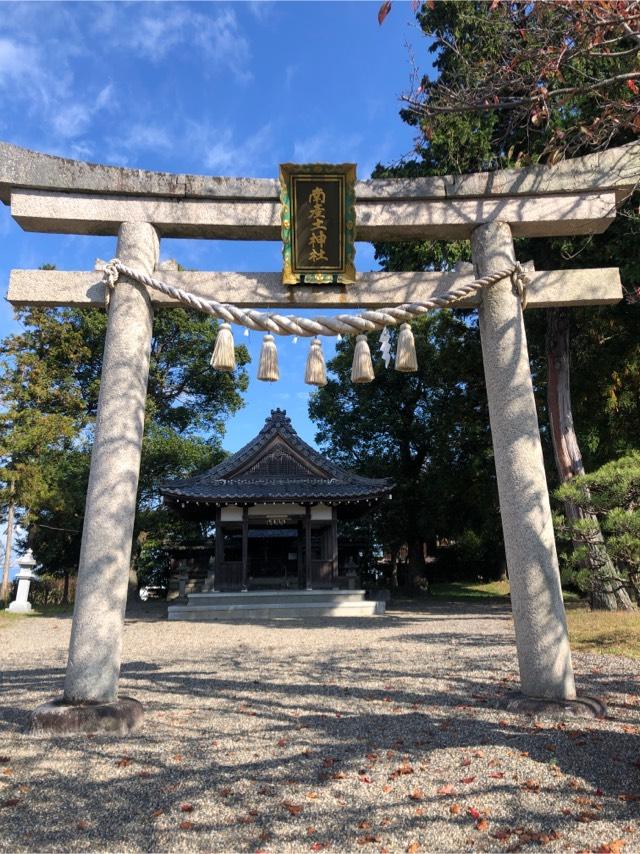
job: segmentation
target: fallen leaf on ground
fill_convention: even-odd
[[[364,835],[356,839],[357,844],[362,845],[372,843],[376,843],[381,841],[381,837],[379,835],[369,834]]]
[[[459,814],[461,810],[461,806],[459,804],[455,803],[450,806],[449,810],[451,814],[455,815]]]
[[[478,831],[485,831],[489,828],[489,822],[486,818],[482,818],[477,821],[475,826]]]
[[[512,831],[505,829],[500,829],[495,831],[491,834],[493,838],[503,841],[507,839],[512,835]]]
[[[597,812],[585,810],[576,815],[576,820],[581,823],[590,823],[598,818]]]
[[[296,804],[286,801],[284,801],[282,805],[290,814],[295,816],[301,814],[303,811],[303,805]]]
[[[180,822],[179,827],[181,830],[187,830],[192,829],[193,825],[192,821],[184,820]]]
[[[183,812],[192,812],[194,808],[192,804],[188,803],[185,803],[181,804],[180,809]]]
[[[437,790],[437,795],[447,795],[454,794],[454,787],[449,784],[441,786]]]
[[[464,784],[469,784],[473,782],[476,778],[475,776],[470,776],[463,778],[459,781]]]
[[[5,800],[2,803],[2,807],[12,807],[18,805],[20,799],[16,798],[10,798]]]
[[[409,843],[406,849],[407,854],[418,854],[416,853],[420,851],[420,846],[418,842],[414,841],[410,843]]]
[[[424,799],[425,795],[424,791],[421,789],[415,789],[410,793],[410,797],[412,800],[419,801]]]
[[[85,830],[89,829],[90,825],[90,823],[86,820],[79,820],[76,826],[78,830]]]

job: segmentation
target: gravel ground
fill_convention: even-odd
[[[393,610],[381,618],[250,624],[165,623],[161,606],[152,605],[127,619],[121,693],[139,698],[147,709],[141,732],[124,740],[103,737],[33,738],[23,732],[32,707],[61,693],[70,627],[69,617],[18,618],[0,631],[2,683],[0,723],[0,851],[273,851],[516,851],[530,849],[606,852],[640,851],[640,661],[608,656],[574,655],[580,690],[606,697],[611,717],[599,721],[539,722],[498,710],[497,702],[518,683],[511,619],[502,605],[431,605],[425,610]]]

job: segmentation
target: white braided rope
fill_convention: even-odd
[[[526,286],[529,281],[520,263],[516,261],[513,266],[453,288],[440,297],[435,297],[422,303],[406,303],[399,306],[372,310],[364,310],[357,314],[340,314],[333,317],[320,316],[313,319],[302,317],[240,308],[231,304],[203,298],[133,269],[115,258],[104,267],[104,280],[107,290],[107,303],[120,275],[165,294],[185,304],[225,321],[255,330],[281,335],[294,335],[299,337],[350,335],[370,332],[410,321],[434,308],[446,308],[509,276],[520,297],[523,309],[526,305]]]

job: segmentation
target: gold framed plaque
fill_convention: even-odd
[[[346,284],[355,282],[355,192],[356,164],[280,164],[280,175],[282,215],[283,267],[283,284]]]

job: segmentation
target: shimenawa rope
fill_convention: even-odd
[[[435,297],[422,303],[410,303],[374,310],[364,310],[357,314],[340,314],[334,317],[324,316],[309,318],[240,308],[231,304],[203,298],[133,269],[115,258],[104,267],[104,281],[107,288],[107,301],[120,275],[165,294],[183,303],[229,323],[234,323],[247,328],[279,335],[293,335],[303,337],[346,335],[357,335],[408,322],[434,308],[446,308],[509,276],[520,296],[523,310],[526,306],[526,287],[529,281],[520,263],[516,261],[512,266],[451,289],[441,297]]]

